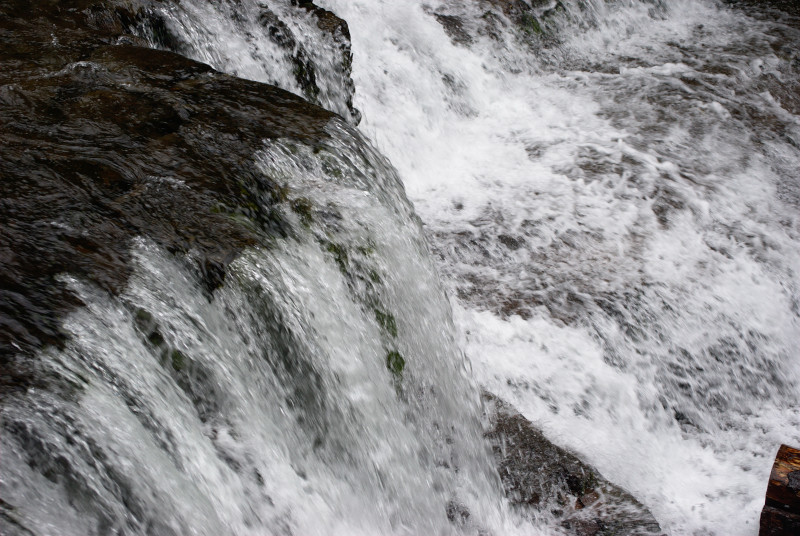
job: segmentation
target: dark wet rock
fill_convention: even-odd
[[[458,526],[463,526],[467,524],[471,516],[469,509],[463,504],[453,500],[449,502],[448,501],[446,513],[449,521]]]
[[[348,42],[348,48],[350,37],[349,28],[347,22],[337,16],[332,12],[316,5],[312,0],[292,0],[293,4],[305,10],[310,13],[316,18],[318,27],[333,36],[340,36]]]
[[[609,482],[594,468],[569,452],[548,441],[540,431],[512,407],[493,395],[484,392],[483,397],[490,425],[486,437],[491,441],[501,478],[509,501],[524,515],[533,511],[548,511],[562,520],[561,525],[568,533],[583,536],[637,535],[660,534],[659,524],[645,506],[623,489]]]
[[[292,0],[293,4],[309,13],[315,18],[318,28],[328,35],[332,42],[333,46],[338,52],[338,73],[342,76],[339,82],[346,95],[346,105],[349,112],[345,117],[356,125],[360,122],[361,114],[353,105],[353,98],[355,91],[355,85],[352,79],[352,70],[353,56],[351,48],[351,38],[347,22],[330,11],[320,7],[309,0]]]
[[[0,367],[0,395],[9,389],[24,388],[30,384],[33,351],[47,344],[63,344],[60,318],[79,303],[57,276],[71,273],[113,294],[125,287],[129,271],[130,240],[143,235],[173,253],[190,253],[209,292],[222,283],[226,267],[245,246],[266,243],[287,233],[283,215],[292,208],[285,185],[256,173],[252,157],[265,138],[289,138],[313,145],[327,138],[322,129],[334,115],[278,88],[228,76],[171,52],[141,48],[127,31],[132,21],[142,16],[143,3],[83,0],[35,2],[12,0],[0,4],[0,260]]]
[[[515,24],[521,27],[538,24],[538,20],[534,21],[542,10],[548,10],[553,9],[561,2],[552,2],[549,0],[533,0],[529,1],[523,0],[482,0],[483,3],[497,7]]]
[[[505,29],[510,29],[523,41],[535,46],[555,40],[556,36],[550,31],[552,16],[565,11],[565,7],[560,0],[474,0],[472,2],[481,14],[476,20],[471,12],[464,13],[461,3],[446,4],[432,13],[454,42],[463,45],[470,45],[477,36],[486,36],[499,41]]]
[[[728,4],[746,10],[748,13],[760,16],[767,14],[772,17],[780,16],[776,11],[782,12],[795,17],[800,17],[800,3],[795,0],[723,0]]]
[[[146,47],[150,42],[158,47],[178,53],[185,45],[182,41],[170,28],[165,18],[157,8],[166,3],[161,0],[136,0],[135,4],[130,4],[123,7],[115,7],[114,12],[117,17],[122,28],[127,33],[137,36],[142,42],[136,43]],[[103,5],[95,9],[104,10]]]
[[[463,18],[457,16],[438,13],[433,13],[437,20],[442,26],[448,35],[456,44],[467,45],[471,44],[473,39],[466,28]]]
[[[776,456],[770,475],[765,501],[760,520],[760,527],[759,536],[794,536],[800,533],[800,450],[786,445],[781,445]]]
[[[510,250],[517,250],[521,248],[525,245],[525,240],[520,237],[514,237],[509,235],[503,234],[499,234],[497,240]]]

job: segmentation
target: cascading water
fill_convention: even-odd
[[[147,24],[138,30],[149,38],[152,46],[167,48],[206,63],[219,70],[242,77],[279,86],[341,115],[352,122],[358,123],[361,114],[351,106],[353,84],[350,78],[351,58],[347,27],[341,20],[326,13],[318,14],[298,6],[298,2],[278,1],[267,4],[249,1],[241,2],[209,2],[190,0],[163,6],[159,11],[167,26]]]
[[[797,98],[800,27],[796,15],[774,12],[764,16],[712,1],[562,1],[557,2],[321,0],[319,4],[347,20],[352,34],[357,107],[364,113],[363,129],[396,166],[440,259],[439,265],[456,297],[457,325],[482,385],[513,403],[557,442],[573,449],[648,505],[668,532],[675,534],[755,534],[770,464],[779,442],[800,443],[800,313],[799,309],[800,103]],[[206,7],[197,30],[175,20],[169,26],[203,58],[224,69],[229,62],[245,66],[255,56],[229,44],[242,37],[212,31],[225,25],[225,16]],[[244,76],[263,78],[262,72],[233,67]]]
[[[37,357],[37,376],[57,379],[55,386],[6,395],[2,412],[3,534],[209,534],[445,534],[495,530],[505,522],[499,486],[490,453],[482,440],[478,396],[455,344],[451,314],[414,215],[394,170],[338,118],[327,124],[329,140],[313,148],[287,139],[270,140],[255,158],[260,174],[287,186],[292,205],[289,236],[243,253],[229,268],[225,285],[210,296],[203,288],[190,257],[180,260],[143,238],[133,248],[133,273],[124,292],[116,299],[75,277],[61,278],[86,306],[70,314],[63,325],[70,338],[63,350],[47,349]],[[469,507],[470,519],[458,526],[447,518],[453,504]]]
[[[666,2],[566,3],[566,13],[552,23],[559,43],[548,46],[533,38],[536,55],[506,28],[499,41],[477,31],[467,46],[451,43],[434,15],[458,16],[467,30],[481,21],[481,10],[458,3],[331,2],[324,3],[352,24],[357,105],[365,114],[364,128],[396,165],[440,255],[441,265],[458,297],[458,323],[482,385],[515,404],[559,443],[572,447],[647,504],[672,533],[754,534],[771,461],[779,442],[800,442],[800,323],[798,319],[800,123],[798,117],[798,22],[764,22],[709,2]]]
[[[152,7],[162,18],[137,29],[152,45],[177,51],[239,76],[280,85],[359,123],[399,171],[399,176],[340,119],[327,124],[327,142],[313,146],[281,138],[266,141],[252,172],[288,187],[287,235],[247,249],[229,266],[225,284],[210,294],[194,262],[141,237],[132,248],[132,275],[117,296],[76,276],[60,278],[84,305],[65,320],[66,346],[42,350],[31,365],[36,376],[53,380],[48,387],[2,392],[0,529],[7,534],[500,534],[564,531],[559,519],[520,520],[508,513],[481,431],[478,397],[456,343],[466,350],[481,386],[511,402],[558,443],[571,448],[646,504],[670,534],[754,534],[772,457],[779,442],[800,443],[799,182],[798,26],[797,15],[737,10],[714,1],[452,1],[318,0],[349,23],[354,57],[355,104],[344,25],[306,1],[183,2]],[[417,209],[455,299],[456,330],[400,179]],[[125,74],[87,61],[69,67],[83,80]],[[181,180],[150,176],[143,187],[183,189]],[[20,103],[19,87],[1,86],[1,103]],[[260,233],[243,211],[228,216]],[[165,127],[132,123],[146,133]]]

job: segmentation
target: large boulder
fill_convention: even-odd
[[[143,3],[79,0],[34,2],[11,0],[0,4],[0,197],[0,370],[0,394],[29,386],[31,361],[24,358],[44,345],[64,343],[59,319],[78,303],[58,278],[62,272],[75,274],[114,294],[124,287],[129,273],[129,249],[132,238],[144,235],[171,252],[191,252],[209,290],[221,284],[226,266],[242,248],[285,233],[281,215],[300,205],[289,199],[285,185],[256,172],[252,156],[266,138],[289,138],[312,146],[326,137],[323,129],[333,114],[276,87],[231,77],[174,53],[139,47],[137,38],[126,33],[129,22],[143,15]]]

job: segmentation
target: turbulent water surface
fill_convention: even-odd
[[[484,29],[481,2],[388,2],[332,0],[325,3],[350,22],[354,39],[356,103],[364,115],[363,127],[397,166],[431,238],[455,295],[458,324],[481,383],[514,403],[556,441],[574,449],[647,504],[671,534],[755,534],[767,476],[778,443],[800,441],[800,310],[800,226],[799,19],[763,7],[761,12],[703,1],[637,2],[570,2],[550,20],[554,38]],[[444,16],[458,17],[461,43],[454,43],[437,21]]]
[[[508,512],[480,434],[477,388],[465,373],[458,345],[466,352],[479,385],[511,402],[553,441],[574,451],[649,507],[667,534],[754,535],[776,446],[800,440],[800,18],[762,3],[722,3],[709,0],[524,2],[523,17],[502,0],[320,0],[316,3],[346,20],[352,37],[354,102],[348,96],[350,62],[339,46],[290,1],[254,2],[209,3],[189,0],[160,10],[176,42],[155,42],[239,76],[278,84],[343,115],[375,143],[399,172],[451,294],[455,328],[413,215],[391,166],[351,135],[345,122],[330,122],[332,144],[319,152],[278,140],[256,155],[260,173],[284,178],[304,200],[289,237],[268,249],[250,249],[232,265],[227,284],[208,303],[187,267],[144,239],[134,247],[135,273],[125,293],[112,300],[76,279],[64,280],[89,306],[71,315],[64,328],[74,336],[65,351],[46,350],[43,363],[73,380],[84,392],[78,407],[46,392],[6,406],[4,418],[28,444],[4,448],[4,465],[23,468],[22,451],[61,452],[57,468],[94,477],[69,480],[89,506],[65,502],[63,490],[35,471],[1,475],[12,499],[44,517],[28,522],[43,534],[66,523],[78,534],[91,524],[81,514],[94,508],[109,530],[125,520],[131,533],[342,534],[551,533],[563,530],[549,517],[523,520]],[[447,521],[452,504],[465,504],[473,514],[464,526]],[[112,455],[130,464],[119,466],[103,461]],[[125,485],[114,499],[101,491]]]
[[[365,114],[362,127],[397,166],[453,289],[458,326],[481,384],[516,404],[557,442],[573,448],[646,503],[670,533],[754,534],[773,453],[780,442],[800,442],[800,387],[798,303],[800,176],[797,18],[759,6],[732,6],[711,2],[562,2],[543,5],[537,12],[547,24],[536,31],[522,31],[490,2],[401,2],[330,0],[319,3],[349,21],[353,41],[356,106]]]

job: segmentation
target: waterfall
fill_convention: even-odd
[[[12,394],[3,399],[0,524],[15,534],[120,534],[549,534],[566,532],[556,512],[518,513],[508,507],[486,442],[478,391],[483,388],[512,404],[553,442],[576,453],[647,505],[667,534],[755,535],[772,459],[779,443],[800,444],[800,30],[798,15],[762,3],[704,0],[275,0],[145,2],[151,16],[132,25],[139,38],[242,78],[274,84],[342,116],[328,121],[324,144],[276,138],[253,148],[253,173],[285,186],[287,231],[244,250],[228,267],[224,285],[209,293],[189,253],[176,255],[143,236],[132,245],[132,274],[124,289],[115,296],[72,274],[59,279],[84,305],[65,317],[65,347],[46,347],[36,357],[36,374],[57,380],[56,387]]]
[[[60,278],[85,306],[68,315],[62,328],[70,335],[64,349],[47,348],[37,358],[37,376],[54,379],[55,387],[8,395],[2,410],[3,501],[13,505],[11,535],[21,526],[37,534],[446,534],[490,528],[503,520],[499,483],[481,433],[479,398],[455,341],[451,314],[416,218],[392,167],[343,122],[337,118],[328,124],[329,142],[312,148],[289,139],[269,140],[254,156],[258,173],[287,185],[292,204],[289,235],[243,252],[228,269],[225,285],[208,295],[188,255],[177,258],[143,237],[133,245],[133,273],[124,292],[115,298],[74,276]],[[446,516],[453,503],[470,509],[471,521],[459,530]]]
[[[798,174],[800,167],[797,51],[800,38],[796,16],[747,5],[739,9],[711,1],[410,2],[327,0],[318,3],[349,22],[354,57],[355,105],[365,116],[360,127],[394,163],[424,224],[455,300],[457,328],[482,385],[515,404],[557,442],[573,449],[644,501],[673,533],[754,534],[773,451],[780,442],[798,442],[799,340]],[[233,51],[218,42],[219,66],[234,58]]]
[[[147,38],[151,46],[169,49],[210,65],[217,69],[243,78],[276,85],[306,98],[357,123],[361,116],[352,106],[353,83],[350,77],[352,57],[349,47],[349,34],[346,22],[319,8],[305,7],[303,2],[280,0],[267,3],[250,0],[231,2],[206,2],[199,0],[188,0],[154,7],[158,18],[148,20],[138,28],[138,32]]]
[[[800,128],[798,90],[799,23],[795,15],[759,12],[751,5],[740,10],[711,1],[533,2],[540,26],[523,28],[495,6],[522,2],[399,2],[332,0],[320,2],[350,22],[353,36],[355,103],[365,116],[361,127],[397,167],[439,257],[439,266],[456,297],[456,323],[480,383],[515,405],[557,442],[574,449],[651,508],[664,528],[673,534],[755,534],[768,472],[778,444],[800,442],[800,315],[800,196]]]

